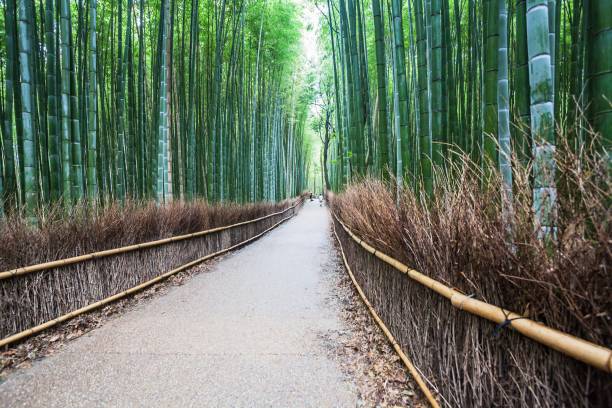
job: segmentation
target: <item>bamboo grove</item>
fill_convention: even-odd
[[[503,202],[511,203],[513,162],[532,165],[533,210],[543,235],[553,229],[556,194],[555,151],[562,145],[577,151],[593,151],[609,155],[612,138],[612,5],[606,0],[319,0],[326,52],[330,60],[326,72],[330,104],[326,110],[336,113],[328,125],[332,130],[326,169],[330,176],[328,188],[340,190],[356,176],[373,175],[386,178],[391,174],[396,177],[398,190],[405,184],[428,196],[435,191],[437,173],[449,170],[454,159],[463,160],[467,157],[483,169],[497,168],[503,181]]]
[[[0,56],[0,112],[2,139],[2,186],[3,210],[25,209],[29,215],[49,203],[61,203],[68,207],[80,201],[97,202],[156,199],[160,204],[170,200],[202,197],[212,201],[237,201],[278,200],[299,193],[305,185],[306,143],[303,132],[308,102],[300,90],[298,48],[300,26],[298,5],[288,1],[238,0],[2,0]]]

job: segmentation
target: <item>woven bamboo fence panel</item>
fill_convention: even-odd
[[[462,407],[491,407],[495,406],[514,407],[536,406],[541,407],[612,407],[612,378],[609,373],[598,370],[539,344],[507,328],[498,328],[495,324],[455,308],[448,300],[426,287],[412,280],[406,275],[365,250],[334,220],[336,230],[353,273],[374,308],[413,363],[438,392],[438,400],[443,406]]]
[[[199,236],[116,254],[11,277],[0,280],[0,338],[4,338],[38,325],[131,288],[190,262],[239,244],[265,231],[281,221],[296,214],[302,202],[298,202],[296,206],[268,217],[264,217],[253,222],[245,223]]]

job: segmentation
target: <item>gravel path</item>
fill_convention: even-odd
[[[146,303],[72,342],[55,355],[35,362],[32,367],[15,371],[0,387],[0,407],[24,406],[30,407],[159,406],[245,406],[354,407],[358,402],[358,391],[322,339],[328,334],[347,331],[338,303],[334,301],[334,286],[326,266],[332,262],[328,212],[316,202],[307,203],[297,217],[284,224],[261,239],[219,261],[210,272],[195,276],[183,286],[173,288],[165,295]]]

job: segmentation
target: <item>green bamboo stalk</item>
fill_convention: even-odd
[[[442,84],[442,93],[443,97],[442,102],[442,143],[441,148],[444,159],[445,167],[453,157],[449,154],[452,147],[456,142],[456,116],[457,100],[455,78],[455,70],[452,63],[453,61],[452,55],[453,49],[451,42],[451,30],[449,4],[448,0],[442,0],[441,10],[442,34],[441,54],[442,62],[442,73],[443,77]]]
[[[596,141],[603,149],[612,164],[612,60],[611,56],[612,48],[612,7],[604,0],[591,0],[589,4],[589,40],[588,44],[589,66],[589,93],[592,99],[589,113],[594,128],[601,139]]]
[[[395,136],[396,170],[395,176],[396,178],[396,200],[399,201],[403,188],[404,181],[403,180],[403,162],[401,134],[400,102],[399,91],[399,84],[400,82],[398,77],[397,50],[394,39],[394,46],[391,48],[392,56],[393,100],[393,128]],[[395,40],[396,34],[396,26],[391,19],[391,35]],[[392,11],[388,14],[392,19]]]
[[[75,53],[75,48],[73,44],[73,37],[70,10],[68,9],[66,14],[66,18],[68,23],[69,45],[69,69],[70,95],[69,99],[70,103],[71,149],[72,147],[72,169],[71,173],[72,179],[72,196],[73,200],[78,201],[83,198],[84,186],[81,136],[80,125],[79,99],[77,87],[77,73]]]
[[[344,166],[342,170],[344,180],[347,185],[350,181],[350,176],[351,156],[350,147],[351,145],[352,131],[350,127],[352,111],[350,95],[349,80],[350,71],[347,67],[348,55],[347,50],[348,48],[345,19],[343,15],[343,9],[341,4],[339,15],[339,20],[340,35],[338,39],[339,58],[340,60],[339,65],[342,67],[341,72],[341,80],[344,97],[342,103],[344,107],[343,114],[343,133],[344,137],[343,141],[343,158]]]
[[[466,79],[467,83],[466,108],[466,120],[468,124],[468,128],[466,132],[464,145],[463,147],[467,155],[473,160],[476,158],[476,144],[477,104],[478,89],[476,85],[479,74],[478,66],[479,56],[479,47],[477,39],[476,8],[475,0],[470,0],[468,4],[468,45],[469,73]]]
[[[60,199],[61,195],[61,187],[62,179],[60,151],[61,135],[58,120],[57,92],[56,85],[57,81],[56,64],[56,39],[55,37],[56,27],[54,15],[55,5],[55,0],[46,0],[45,15],[45,45],[47,49],[47,121],[49,152],[50,178],[50,197],[51,201],[56,201]]]
[[[410,149],[408,156],[412,158],[412,164],[410,168],[412,185],[415,192],[420,191],[420,179],[419,175],[420,171],[420,153],[419,138],[421,133],[420,118],[420,91],[418,82],[417,67],[417,53],[415,49],[415,27],[413,27],[413,22],[411,2],[408,1],[407,6],[409,37],[410,78],[410,82],[412,91],[414,113],[412,116],[412,123],[414,123],[414,133],[410,139],[409,145]]]
[[[358,49],[358,26],[359,22],[356,11],[356,0],[346,0],[348,36],[348,50],[350,58],[349,70],[351,71],[351,81],[349,82],[352,92],[351,96],[353,113],[351,116],[353,130],[351,139],[352,147],[352,156],[351,161],[353,174],[360,176],[365,174],[365,158],[363,144],[363,113],[362,109],[363,105],[360,56]]]
[[[90,202],[95,202],[98,196],[97,173],[97,168],[96,164],[97,156],[97,58],[97,43],[96,39],[97,19],[97,0],[89,0],[89,78],[88,112],[87,165],[87,191]]]
[[[37,24],[36,5],[32,2],[27,5],[27,12],[30,16],[31,25],[30,32],[32,48],[32,86],[33,106],[32,117],[36,131],[35,135],[36,147],[36,166],[39,185],[39,204],[49,203],[49,172],[48,149],[47,130],[46,111],[47,97],[45,85],[45,78],[44,59],[41,51],[41,39],[44,39],[44,24]],[[43,12],[42,4],[39,4],[40,16],[41,22],[43,19],[42,10]]]
[[[24,154],[21,158],[23,161],[23,174],[26,215],[31,223],[35,223],[37,219],[36,214],[38,207],[38,178],[36,158],[36,145],[33,112],[32,65],[31,66],[32,55],[31,32],[34,28],[30,13],[28,13],[26,0],[19,0],[17,17],[18,25],[18,36],[21,97],[21,115],[23,128],[19,140],[23,147]]]
[[[585,111],[582,99],[584,82],[583,75],[583,70],[584,42],[582,26],[585,25],[585,16],[581,0],[573,0],[572,7],[572,17],[570,21],[570,35],[571,41],[569,75],[570,80],[566,121],[570,128],[574,128],[574,131],[570,131],[568,135],[568,144],[573,152],[579,152],[580,142],[578,137],[580,134],[579,128],[583,127],[582,124],[582,115],[578,115],[578,111]]]
[[[555,182],[556,165],[554,156],[555,148],[553,87],[548,23],[548,6],[546,0],[529,0],[527,7],[527,30],[531,110],[531,119],[533,139],[533,206],[536,228],[541,238],[556,238],[556,210],[557,192]]]
[[[17,182],[15,164],[14,134],[18,122],[12,118],[17,114],[15,99],[18,95],[15,82],[18,74],[17,69],[17,26],[15,0],[6,1],[5,28],[7,54],[5,84],[5,106],[4,129],[2,142],[3,186],[2,204],[8,212],[18,203],[17,191]]]
[[[372,5],[375,34],[376,56],[377,78],[378,116],[378,150],[379,172],[384,179],[388,179],[389,163],[387,145],[388,145],[387,134],[387,96],[386,81],[387,83],[385,60],[386,60],[384,38],[384,32],[383,21],[381,15],[381,8],[379,0],[372,0]]]
[[[60,0],[60,48],[61,54],[60,58],[61,64],[61,121],[62,143],[62,197],[66,205],[70,204],[72,200],[72,150],[71,145],[72,141],[71,137],[70,110],[70,58],[71,54],[70,47],[70,12],[68,0]]]
[[[502,179],[502,211],[506,225],[510,228],[513,209],[512,158],[512,152],[510,126],[510,98],[508,72],[508,0],[498,0],[499,26],[499,36],[498,55],[497,59],[498,63],[498,78],[497,101],[498,112],[497,119],[498,125],[499,167]]]
[[[367,174],[373,166],[375,160],[374,155],[374,148],[372,124],[371,104],[370,97],[370,85],[368,61],[368,54],[366,44],[366,36],[365,29],[366,25],[363,10],[363,0],[356,0],[358,28],[358,49],[360,69],[361,95],[361,106],[360,110],[364,119],[365,135],[365,143],[362,143],[362,147],[364,156],[364,174]]]
[[[192,4],[191,17],[189,67],[189,97],[188,120],[188,128],[187,165],[187,171],[186,178],[187,184],[186,193],[188,199],[195,198],[195,167],[196,149],[195,126],[195,76],[196,72],[195,69],[198,29],[198,0],[195,0]]]
[[[167,0],[162,0],[160,8],[161,17],[160,18],[160,26],[161,40],[159,46],[160,61],[159,72],[159,103],[158,136],[157,141],[158,145],[157,152],[156,198],[158,204],[165,204],[166,196],[164,189],[165,185],[165,170],[166,166],[165,161],[166,158],[165,153],[167,145],[167,92],[166,81],[167,77],[166,70],[166,65],[167,25],[166,21],[167,17]]]
[[[530,116],[530,101],[529,78],[528,66],[526,4],[527,0],[517,0],[515,9],[516,11],[516,60],[514,84],[513,90],[514,90],[518,120],[518,127],[515,133],[515,138],[517,149],[517,156],[524,165],[530,159],[531,155]]]
[[[257,166],[258,160],[256,159],[255,150],[258,126],[257,121],[258,117],[257,113],[259,93],[260,60],[262,45],[264,30],[263,32],[265,12],[262,8],[260,19],[260,24],[257,45],[255,69],[254,89],[254,93],[252,97],[252,115],[250,149],[252,167],[251,168],[251,192],[250,196],[252,202],[257,200]]]
[[[117,45],[117,59],[116,86],[115,90],[117,105],[117,131],[115,149],[115,163],[116,167],[115,190],[116,198],[120,201],[124,201],[126,193],[126,167],[125,163],[126,159],[125,152],[126,141],[125,130],[125,95],[124,76],[125,66],[122,49],[124,48],[122,30],[123,30],[123,13],[122,8],[123,0],[117,1],[118,7],[117,16],[118,20],[117,27],[118,38]]]
[[[136,197],[136,169],[135,128],[135,121],[133,115],[134,107],[133,82],[133,51],[132,30],[133,0],[128,0],[127,5],[127,20],[125,36],[125,45],[123,51],[123,63],[124,67],[122,70],[123,79],[122,83],[123,87],[122,91],[123,95],[122,101],[123,105],[122,109],[124,116],[124,142],[126,158],[125,159],[125,188],[126,196],[133,198]],[[127,94],[127,106],[126,103],[126,92]],[[126,74],[128,79],[126,80]]]
[[[419,153],[420,172],[424,190],[430,196],[433,192],[432,149],[431,118],[430,110],[431,104],[430,73],[429,44],[429,35],[426,26],[426,13],[422,0],[415,0],[416,5],[415,12],[417,39],[418,76],[419,88],[420,114],[418,119],[420,128]]]
[[[408,115],[409,105],[406,75],[404,38],[402,10],[399,0],[391,0],[393,28],[394,61],[397,84],[396,90],[397,94],[397,111],[396,116],[399,120],[399,134],[395,135],[400,144],[396,143],[396,148],[400,153],[396,154],[398,162],[397,167],[396,177],[403,177],[406,168],[409,168],[410,163],[404,160],[404,158],[412,159],[407,157],[408,151],[408,137],[409,130]]]
[[[173,81],[173,49],[174,21],[176,6],[176,0],[171,0],[170,3],[166,3],[168,19],[166,18],[166,67],[166,93],[167,91],[166,102],[165,145],[164,154],[164,185],[165,201],[169,202],[173,199],[174,193],[173,177],[175,164],[173,159],[174,151],[174,143],[175,133],[173,129],[173,125],[176,121],[172,120],[173,108],[173,102],[172,97],[174,93],[175,95]]]
[[[331,0],[327,0],[328,8],[328,24],[330,35],[330,39],[332,50],[332,59],[334,78],[334,84],[336,112],[336,126],[338,134],[337,144],[339,151],[337,158],[339,171],[337,171],[338,179],[336,187],[336,191],[339,191],[343,182],[344,165],[343,140],[345,135],[344,126],[344,120],[341,121],[340,117],[343,112],[343,107],[342,100],[339,89],[339,78],[337,65],[338,63],[336,53],[336,40],[334,36],[334,9],[331,5]],[[382,147],[387,152],[387,142],[379,147],[379,151]],[[385,106],[385,117],[387,116],[386,111],[386,103]],[[385,100],[386,98],[386,89],[385,91]],[[388,159],[384,161],[388,163]]]
[[[485,170],[498,165],[497,142],[495,135],[498,129],[498,125],[497,121],[498,115],[498,97],[497,93],[498,87],[498,53],[499,39],[498,30],[499,6],[497,0],[486,0],[485,11],[486,18],[485,23],[485,43],[484,66],[484,120],[482,137],[483,143],[483,167]]]
[[[140,150],[139,154],[138,171],[139,189],[141,197],[148,197],[148,165],[147,160],[151,160],[147,153],[147,121],[145,105],[146,105],[145,82],[145,60],[146,46],[144,38],[144,15],[145,13],[144,0],[140,0],[139,15],[139,28],[138,32],[139,40],[138,81],[138,108],[137,112],[138,120],[138,143]]]
[[[548,34],[549,42],[549,46],[551,57],[551,73],[553,84],[553,104],[555,100],[557,95],[557,91],[555,86],[556,82],[556,48],[557,26],[556,16],[557,14],[557,5],[556,0],[548,0],[548,16],[549,36]],[[556,103],[555,108],[556,110]]]
[[[441,168],[445,165],[445,160],[443,150],[443,144],[445,140],[444,111],[444,96],[443,92],[444,80],[444,44],[442,24],[442,15],[441,0],[431,0],[431,102],[432,162],[434,166]]]
[[[456,53],[455,58],[455,62],[457,70],[458,91],[457,106],[458,110],[456,119],[458,122],[456,130],[457,136],[456,142],[457,146],[465,151],[466,142],[466,138],[468,130],[468,125],[466,105],[467,98],[465,97],[466,93],[465,88],[466,84],[465,73],[464,69],[467,65],[464,58],[467,48],[463,38],[462,21],[461,22],[462,13],[459,1],[454,1],[455,33]]]

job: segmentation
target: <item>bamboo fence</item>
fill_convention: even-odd
[[[356,235],[334,214],[334,217],[351,238],[365,250],[409,277],[415,281],[449,300],[454,307],[498,324],[510,327],[525,336],[559,352],[606,372],[612,373],[612,350],[549,327],[501,307],[478,300],[464,294],[411,268],[397,260],[375,249]]]
[[[294,216],[304,201],[300,198],[297,203],[281,211],[251,220],[198,232],[134,245],[127,246],[5,271],[0,274],[0,312],[4,316],[0,325],[3,334],[8,331],[6,321],[12,323],[11,328],[19,328],[25,321],[27,329],[17,330],[0,341],[0,347],[19,341],[53,326],[137,292],[200,263],[242,246],[260,237]],[[150,277],[150,272],[175,263],[181,263],[167,272]],[[101,265],[94,262],[109,257],[114,258]],[[123,288],[127,282],[131,283],[127,289],[112,292],[112,288]],[[162,249],[143,256],[140,251],[155,251],[157,247]],[[147,278],[143,283],[139,272],[144,270]],[[276,222],[272,222],[279,217],[284,217]],[[101,299],[92,303],[91,299]],[[228,233],[231,229],[238,232]],[[76,276],[69,272],[77,272]],[[208,241],[200,242],[203,238]]]
[[[158,246],[166,244],[195,238],[253,223],[286,213],[287,211],[292,210],[301,203],[301,201],[283,210],[254,219],[237,223],[231,225],[218,227],[193,233],[176,236],[158,240],[101,251],[63,259],[59,260],[22,267],[0,272],[0,280],[6,279],[17,276],[50,269],[106,257]]]
[[[368,309],[373,318],[385,335],[406,367],[417,383],[417,384],[430,404],[433,408],[439,408],[439,405],[433,394],[423,379],[420,373],[409,358],[407,356],[386,325],[382,320],[366,296],[363,290],[357,281],[349,265],[340,240],[336,231],[335,224],[333,224],[333,231],[339,245],[342,258],[350,278],[360,297]]]
[[[609,407],[612,400],[612,390],[610,380],[612,353],[610,349],[560,331],[495,305],[472,298],[452,287],[416,271],[365,242],[333,214],[334,230],[341,247],[347,267],[372,308],[393,336],[392,344],[410,355],[411,363],[434,394],[439,404],[450,407],[473,406],[502,406],[513,407],[536,406],[555,408],[560,406]],[[399,357],[408,365],[398,350]]]

